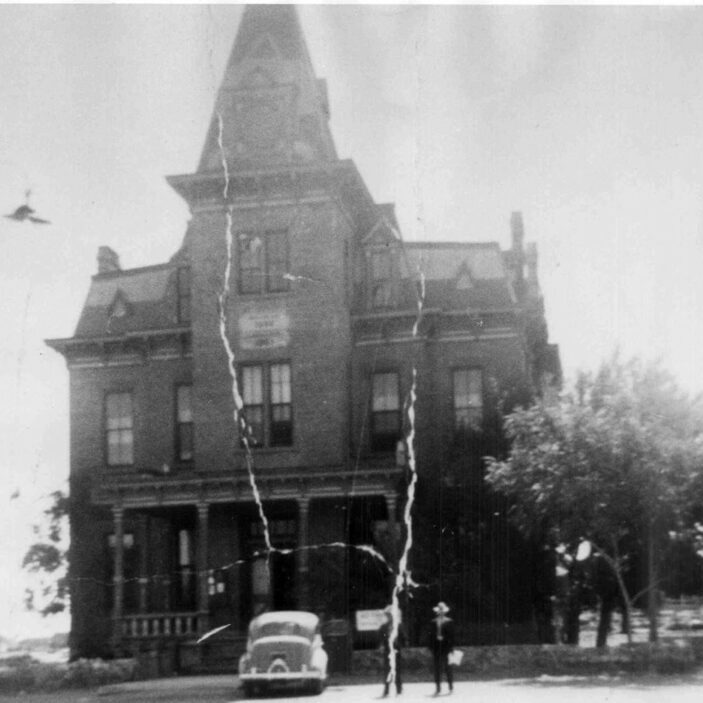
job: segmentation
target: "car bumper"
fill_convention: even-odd
[[[239,677],[241,681],[272,682],[301,681],[314,680],[323,680],[327,677],[320,671],[294,672],[289,672],[271,673],[264,672],[250,673],[240,673]]]

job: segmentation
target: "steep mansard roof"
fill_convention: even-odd
[[[405,242],[404,248],[409,269],[405,275],[413,274],[420,266],[426,280],[441,280],[453,277],[462,265],[467,268],[473,281],[506,279],[507,274],[499,244],[492,242]]]
[[[404,261],[401,270],[402,284],[400,306],[404,307],[416,300],[414,285],[421,271],[425,281],[425,307],[449,310],[501,310],[513,308],[517,302],[511,282],[509,271],[505,268],[503,253],[496,242],[407,242],[403,245]]]
[[[439,243],[413,242],[399,245],[403,248],[398,309],[414,309],[416,302],[415,283],[418,271],[422,271],[425,281],[425,307],[449,310],[506,310],[515,306],[516,300],[500,247],[495,243],[471,243],[449,242]],[[76,338],[110,337],[130,332],[169,329],[179,324],[177,306],[178,260],[169,263],[142,268],[93,275],[89,291],[75,333]]]
[[[178,324],[177,307],[177,267],[174,263],[154,266],[93,276],[89,290],[75,333],[76,338],[113,336],[132,331],[142,331],[172,328]]]

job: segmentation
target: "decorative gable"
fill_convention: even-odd
[[[256,67],[242,78],[239,88],[261,88],[272,87],[276,84],[274,77],[267,71],[260,67]]]
[[[118,288],[108,309],[106,325],[105,328],[107,333],[114,333],[124,330],[124,325],[120,324],[128,318],[131,313],[131,306],[123,291]]]
[[[108,317],[111,319],[120,319],[128,316],[131,312],[131,307],[124,293],[121,289],[118,289],[108,310]]]
[[[250,58],[260,60],[280,59],[280,53],[273,39],[270,34],[264,34],[253,43],[247,53],[247,58]]]
[[[371,229],[363,239],[364,246],[376,246],[381,245],[396,244],[399,239],[399,234],[385,216],[382,216]]]

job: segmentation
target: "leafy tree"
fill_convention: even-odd
[[[552,642],[551,621],[551,582],[554,569],[538,544],[523,539],[507,517],[508,501],[484,481],[486,455],[500,455],[508,449],[503,430],[503,415],[518,404],[531,401],[530,389],[518,375],[508,379],[486,378],[483,419],[480,424],[460,429],[449,428],[439,437],[441,471],[423,472],[419,476],[413,513],[413,545],[410,562],[413,578],[419,585],[412,593],[413,606],[408,614],[409,633],[424,635],[426,615],[438,600],[445,600],[452,608],[458,629],[457,635],[464,643],[497,644],[525,638],[525,623],[538,622],[537,635],[540,642]]]
[[[34,531],[37,541],[30,546],[23,559],[23,568],[38,576],[38,585],[25,591],[25,605],[30,610],[36,610],[44,616],[64,611],[68,606],[69,596],[67,576],[67,551],[64,541],[64,537],[68,515],[69,497],[61,491],[57,491],[51,494],[52,504],[44,512],[48,523],[43,526],[35,526]]]
[[[650,625],[650,641],[657,638],[656,594],[660,584],[658,569],[670,533],[680,533],[691,523],[697,488],[697,471],[703,465],[702,416],[700,400],[689,398],[659,364],[645,364],[635,359],[625,363],[615,356],[595,374],[580,373],[573,390],[551,406],[540,403],[513,412],[505,418],[505,429],[512,446],[505,460],[488,459],[487,482],[512,500],[512,519],[522,531],[556,547],[562,545],[572,554],[586,539],[594,546],[597,559],[606,564],[611,577],[604,577],[602,568],[592,569],[603,603],[598,644],[605,645],[608,618],[614,604],[612,580],[622,598],[628,623],[633,600],[626,582],[636,569],[637,558],[645,554],[645,587]],[[603,594],[609,591],[607,607]]]

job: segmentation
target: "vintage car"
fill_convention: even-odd
[[[319,618],[312,613],[300,611],[277,611],[260,614],[251,621],[248,632],[247,651],[239,660],[239,677],[246,695],[251,695],[275,684],[299,684],[317,693],[322,692],[327,676],[328,657],[323,647]]]

